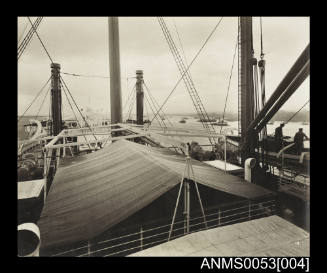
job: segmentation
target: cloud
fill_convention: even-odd
[[[108,32],[108,21],[106,17],[44,17],[39,27],[38,32],[54,61],[60,63],[63,72],[90,75],[109,75]],[[137,69],[144,70],[145,81],[158,102],[162,103],[166,98],[180,77],[178,70],[165,38],[155,17],[119,17],[120,31],[121,77],[134,76]],[[225,103],[228,82],[237,34],[237,17],[225,17],[190,69],[196,87],[207,111],[222,111]],[[263,17],[263,26],[264,50],[267,65],[266,80],[267,96],[269,97],[305,47],[309,42],[309,18],[303,17]],[[26,104],[27,96],[35,95],[50,76],[50,61],[35,35],[18,62],[18,112],[22,113]],[[174,39],[176,45],[183,56],[174,23],[176,24],[186,57],[189,63],[198,51],[218,21],[220,17],[166,17],[165,20]],[[110,109],[109,100],[109,80],[96,78],[74,78],[67,75],[63,75],[75,98],[82,105],[87,105],[91,96],[91,104],[96,108]],[[167,112],[194,112],[195,110],[182,81],[165,107]],[[237,59],[236,59],[227,107],[231,111],[237,111]],[[302,86],[297,99],[292,99],[285,107],[289,110],[297,110],[299,103],[309,96],[309,84]],[[260,54],[260,32],[259,17],[254,17],[253,22],[254,47],[257,58]],[[124,102],[135,83],[133,79],[129,79],[128,86],[126,80],[122,80],[122,96]],[[18,37],[22,33],[26,25],[26,18],[18,18]]]

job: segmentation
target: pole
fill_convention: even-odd
[[[138,125],[143,125],[143,111],[144,101],[143,82],[143,71],[141,70],[137,70],[136,73],[137,82],[136,83],[136,120]]]
[[[193,178],[193,179],[195,186],[196,190],[200,205],[203,216],[206,229],[208,228],[206,219],[203,206],[199,191],[198,186],[196,182],[194,172],[192,164],[191,166],[191,161],[189,164],[190,164],[190,168],[192,172]]]
[[[252,57],[252,17],[240,17],[239,22],[239,116],[241,136],[242,142],[243,142],[245,136],[245,132],[248,127],[253,119],[253,80]]]
[[[110,95],[111,117],[111,124],[122,123],[122,112],[121,89],[120,63],[119,37],[119,28],[118,17],[109,17],[108,21],[109,37],[109,55],[110,77]]]
[[[185,181],[184,183],[186,184],[186,194],[187,192],[186,199],[186,234],[189,234],[190,228],[190,186],[189,181]]]
[[[140,241],[140,250],[143,250],[143,228],[141,225],[140,234],[140,238],[141,236]]]
[[[183,183],[185,176],[187,165],[188,164],[186,164],[183,175],[181,181],[178,194],[175,207],[172,221],[170,228],[168,239],[169,242],[171,235],[173,227],[173,226],[175,219],[178,205],[181,192],[181,189],[183,185]]]
[[[43,174],[45,182],[44,183],[44,204],[46,199],[47,193],[47,158],[46,151],[43,152],[44,158],[44,172]]]
[[[224,163],[225,167],[225,173],[226,171],[226,161],[227,149],[226,145],[227,147],[227,138],[225,135],[224,153],[224,155],[225,163],[224,161],[225,165]]]
[[[62,128],[62,99],[61,95],[60,74],[60,64],[55,63],[51,63],[51,106],[53,123],[52,130],[53,128],[52,134],[55,136],[59,134],[61,132]]]

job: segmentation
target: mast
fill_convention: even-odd
[[[136,73],[137,82],[136,83],[136,113],[137,115],[136,120],[138,125],[143,125],[143,111],[144,101],[143,82],[143,71],[141,70],[137,70]]]
[[[110,94],[111,116],[111,124],[114,124],[122,122],[122,110],[121,87],[120,64],[119,37],[119,28],[118,17],[109,17],[108,20],[109,42],[109,55],[110,77]]]
[[[239,133],[240,133],[242,142],[244,141],[245,135],[246,130],[254,118],[253,113],[253,104],[254,100],[253,87],[253,75],[252,62],[253,52],[252,29],[252,17],[240,17],[239,21],[239,81],[238,92],[239,90]]]
[[[59,134],[61,132],[62,128],[62,99],[61,95],[60,76],[60,64],[54,63],[52,63],[51,66],[51,112],[53,121],[52,130],[52,134],[55,136]]]
[[[241,147],[241,161],[243,166],[246,159],[250,157],[255,157],[255,148],[257,145],[257,135],[253,131],[247,132],[247,130],[254,118],[254,109],[255,101],[253,75],[253,66],[256,66],[257,61],[254,57],[252,27],[252,17],[239,17],[239,54],[238,77],[239,83],[238,88],[239,98],[238,107],[239,133],[241,136],[240,149]]]

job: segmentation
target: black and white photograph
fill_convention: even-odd
[[[45,17],[17,16],[17,258],[30,257],[126,257],[127,261],[147,257],[200,257],[198,269],[257,269],[299,269],[309,272],[310,244],[310,16],[200,16],[196,17],[116,16],[49,16]]]

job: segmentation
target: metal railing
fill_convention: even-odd
[[[125,256],[133,253],[164,242],[167,242],[171,224],[167,224],[145,229],[142,225],[138,231],[100,241],[91,242],[91,240],[86,242],[85,245],[64,251],[58,252],[51,256],[75,256],[79,257],[102,256]],[[190,219],[190,232],[185,234],[185,219],[180,219],[174,223],[173,236],[170,237],[170,240],[174,239],[196,232],[206,229],[205,225],[207,224],[208,229],[227,225],[272,215],[276,212],[276,207],[275,200],[266,201],[257,203],[248,203],[245,205],[228,209],[225,209],[221,207],[214,208],[215,212],[212,213],[206,212],[206,222],[203,221],[203,215],[191,218]]]

